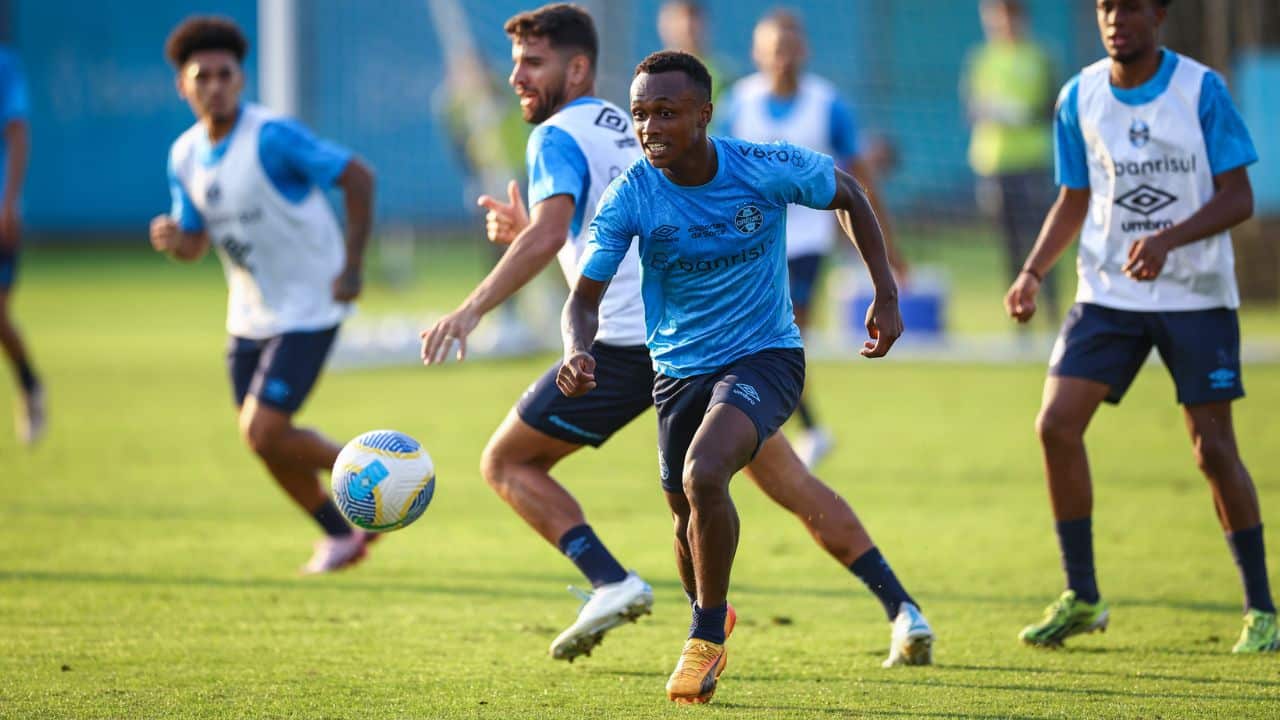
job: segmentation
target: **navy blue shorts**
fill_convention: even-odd
[[[554,382],[562,363],[558,361],[528,389],[517,403],[516,412],[524,422],[543,433],[567,442],[598,447],[615,433],[653,405],[652,389],[655,376],[646,346],[616,346],[595,342],[590,351],[596,361],[596,388],[584,395],[574,398],[564,396]]]
[[[809,307],[815,291],[824,255],[816,253],[796,256],[787,259],[790,293],[793,306],[802,309]]]
[[[687,451],[706,413],[717,404],[726,403],[738,408],[750,417],[757,430],[757,442],[753,457],[763,443],[782,426],[796,408],[804,385],[805,369],[804,350],[797,348],[776,348],[748,355],[713,373],[680,378],[657,375],[652,389],[658,417],[659,469],[663,489],[670,493],[683,493],[682,472]]]
[[[0,250],[0,292],[6,292],[11,289],[15,282],[16,278],[18,259],[18,254],[16,250]]]
[[[1050,361],[1050,375],[1088,379],[1109,385],[1111,389],[1106,401],[1114,404],[1120,401],[1150,353],[1154,345],[1175,383],[1178,402],[1184,406],[1234,400],[1244,395],[1241,377],[1239,324],[1236,311],[1224,308],[1197,311],[1145,312],[1119,310],[1086,303],[1076,303],[1069,312]]]
[[[312,389],[324,365],[338,331],[337,326],[325,330],[290,332],[262,340],[256,340],[230,336],[227,356],[236,407],[242,407],[246,395],[252,394],[261,404],[292,414],[299,409]]]

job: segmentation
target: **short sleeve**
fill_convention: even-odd
[[[835,196],[835,164],[831,156],[794,145],[779,142],[771,144],[749,146],[747,156],[748,165],[755,169],[750,180],[767,197],[780,204],[797,204],[819,209],[827,209]]]
[[[174,219],[182,231],[190,233],[197,233],[204,230],[204,221],[178,177],[171,160],[167,170],[171,200],[170,217]]]
[[[629,199],[630,186],[628,176],[624,174],[613,181],[602,195],[594,218],[590,225],[587,242],[580,265],[581,274],[593,280],[606,282],[612,279],[626,255],[637,232]]]
[[[1059,96],[1054,118],[1054,143],[1056,175],[1055,179],[1058,185],[1073,189],[1085,189],[1089,187],[1087,151],[1079,123],[1078,108],[1078,90],[1079,76],[1075,76],[1065,85]]]
[[[326,188],[332,187],[352,158],[351,151],[334,143],[317,138],[310,130],[296,120],[280,119],[264,123],[259,133],[259,154],[262,166],[273,183],[285,196],[294,197],[299,186],[308,191],[311,186]]]
[[[850,106],[838,97],[832,102],[830,118],[830,136],[831,144],[835,157],[845,160],[858,157],[860,153],[857,143],[858,129],[855,116]]]
[[[569,133],[555,126],[541,125],[531,134],[527,145],[526,160],[529,174],[528,203],[531,207],[555,195],[567,194],[579,201],[584,197],[589,180],[589,167],[585,156],[578,144]]]
[[[20,65],[16,57],[10,56],[6,58],[0,73],[0,124],[6,124],[11,121],[25,119],[29,113],[29,96],[24,76]]]
[[[1207,72],[1203,79],[1198,112],[1205,142],[1212,176],[1257,162],[1258,156],[1250,135],[1220,76],[1214,72]]]

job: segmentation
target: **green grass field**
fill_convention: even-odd
[[[1088,434],[1097,484],[1096,540],[1101,588],[1112,604],[1112,629],[1053,653],[1022,648],[1014,637],[1061,589],[1059,564],[1032,426],[1044,370],[1040,365],[976,366],[857,361],[813,364],[809,377],[840,445],[820,471],[854,505],[939,632],[935,667],[882,670],[889,628],[871,595],[745,480],[734,481],[743,529],[731,596],[741,615],[726,673],[712,706],[679,709],[666,701],[662,688],[684,637],[689,615],[670,558],[670,525],[656,480],[653,418],[642,418],[600,450],[573,456],[559,471],[615,554],[655,584],[655,615],[613,633],[593,656],[568,666],[547,659],[546,646],[578,609],[563,585],[580,581],[571,565],[526,528],[478,478],[477,457],[492,428],[549,358],[329,374],[300,418],[342,440],[375,426],[402,429],[424,441],[436,460],[439,479],[434,503],[418,524],[384,538],[365,565],[333,577],[301,579],[295,574],[317,533],[274,486],[237,438],[223,363],[223,288],[215,263],[184,269],[152,256],[113,249],[30,252],[15,303],[49,383],[53,429],[43,445],[28,453],[0,423],[4,497],[0,539],[0,718],[427,718],[867,717],[882,718],[1275,717],[1280,706],[1280,657],[1234,658],[1228,651],[1240,628],[1239,583],[1163,371],[1149,366],[1120,409],[1102,411]],[[1245,372],[1250,398],[1236,406],[1240,443],[1260,488],[1267,525],[1280,528],[1279,366],[1249,366]],[[483,254],[469,250],[422,259],[423,281],[406,291],[370,287],[368,308],[449,307],[483,266]],[[1002,327],[987,301],[998,274],[990,252],[957,245],[926,258],[955,265],[959,322],[980,330]],[[1246,331],[1277,324],[1266,309],[1246,315]]]

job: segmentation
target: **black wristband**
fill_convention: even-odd
[[[1037,272],[1029,267],[1023,267],[1020,272],[1027,274],[1036,279],[1038,283],[1043,283],[1043,277]]]

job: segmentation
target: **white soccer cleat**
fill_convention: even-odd
[[[834,443],[830,434],[824,429],[820,427],[814,427],[801,432],[794,444],[794,449],[806,468],[812,470],[832,450]]]
[[[18,438],[24,445],[33,446],[44,436],[47,427],[45,397],[43,387],[39,385],[34,391],[22,394],[15,412],[15,426]]]
[[[310,560],[299,571],[304,575],[322,574],[335,571],[357,563],[366,556],[368,544],[377,538],[377,534],[355,528],[348,536],[334,537],[326,537],[316,542],[314,552]]]
[[[932,665],[932,648],[934,640],[934,634],[925,618],[917,607],[910,603],[902,603],[892,626],[891,644],[888,658],[882,663],[882,667],[888,668],[900,665]]]
[[[640,617],[651,612],[653,597],[652,588],[632,571],[621,581],[600,586],[587,596],[575,622],[557,637],[550,646],[549,653],[555,659],[573,661],[576,657],[589,654],[600,642],[607,631],[627,621],[634,622]]]

